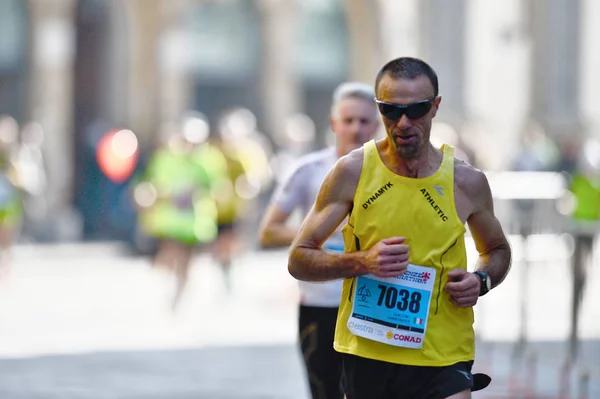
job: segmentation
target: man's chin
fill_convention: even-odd
[[[395,143],[396,152],[401,158],[406,159],[411,159],[417,156],[419,151],[419,149],[418,145],[412,144],[401,144]]]

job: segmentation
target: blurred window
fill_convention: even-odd
[[[77,9],[78,13],[78,17],[81,22],[94,22],[104,17],[106,10],[107,6],[104,0],[79,0]]]
[[[195,4],[192,11],[189,15],[188,23],[190,27],[190,55],[191,70],[200,75],[208,75],[212,78],[228,79],[233,78],[246,78],[252,76],[258,65],[260,32],[258,16],[252,2],[245,0],[222,0],[224,1],[204,2]]]
[[[20,0],[4,0],[0,2],[0,73],[12,72],[19,69],[25,58],[27,48],[26,37],[26,28],[25,11]]]
[[[20,121],[24,113],[24,106],[26,95],[26,57],[28,49],[27,36],[27,25],[26,11],[22,0],[0,0],[0,82],[0,114],[8,114]]]
[[[295,64],[300,69],[296,72],[306,81],[339,81],[346,78],[348,71],[348,47],[347,32],[342,0],[305,0],[301,2],[303,9],[298,35],[298,44]]]

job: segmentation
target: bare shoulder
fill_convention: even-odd
[[[486,201],[491,198],[491,193],[489,183],[484,172],[465,162],[459,159],[455,158],[455,186],[464,194],[474,202],[479,202],[476,200],[481,200]]]
[[[359,148],[340,158],[337,163],[336,167],[338,167],[340,172],[349,180],[358,182],[358,180],[362,171],[364,152],[364,148]]]

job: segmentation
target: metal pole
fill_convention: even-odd
[[[589,397],[589,382],[590,378],[589,373],[586,371],[581,374],[579,384],[579,399],[588,399]]]
[[[537,370],[537,356],[535,353],[531,353],[528,357],[527,362],[526,376],[525,399],[534,399],[536,396],[536,382]]]
[[[513,351],[513,363],[516,364],[521,360],[526,350],[528,337],[527,319],[528,320],[527,302],[529,287],[529,266],[528,242],[529,232],[522,228],[521,234],[523,250],[523,258],[521,262],[520,279],[519,304],[519,337]]]
[[[571,375],[572,363],[568,358],[563,365],[561,369],[561,374],[559,380],[559,392],[558,399],[566,399],[570,398],[570,385]]]
[[[578,333],[579,321],[579,316],[586,276],[586,269],[593,244],[593,238],[581,232],[576,231],[574,235],[574,252],[572,258],[572,272],[573,276],[572,283],[571,320],[569,346],[569,358],[574,364],[578,356],[579,337]]]
[[[513,349],[512,358],[512,366],[510,382],[511,388],[511,392],[518,395],[522,385],[521,374],[525,354],[527,348],[528,332],[527,323],[528,317],[527,306],[527,302],[529,287],[529,262],[528,239],[531,232],[531,216],[532,202],[529,201],[525,202],[517,202],[518,206],[517,210],[520,215],[520,221],[519,232],[522,244],[522,254],[520,274],[519,307],[519,337]]]

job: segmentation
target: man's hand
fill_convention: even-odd
[[[367,252],[365,258],[365,265],[369,272],[380,277],[394,277],[402,275],[406,270],[409,263],[409,249],[408,245],[404,244],[406,238],[402,237],[391,237],[380,241]]]
[[[473,307],[477,302],[479,297],[481,280],[478,276],[463,269],[460,269],[452,269],[448,274],[449,281],[445,287],[446,292],[450,295],[452,302],[459,307]]]

